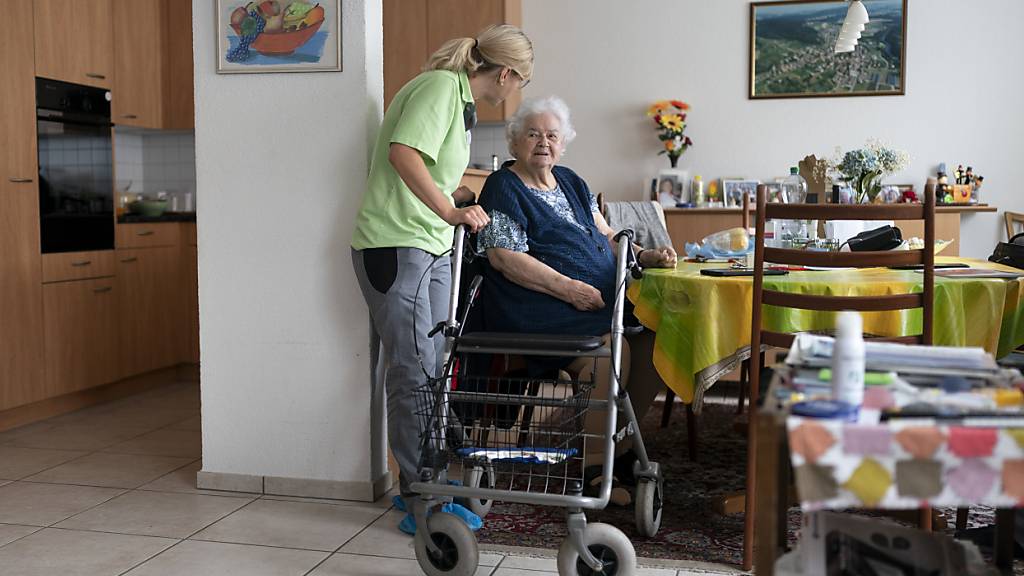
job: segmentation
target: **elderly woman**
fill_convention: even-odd
[[[486,254],[484,302],[484,317],[488,331],[572,334],[601,336],[610,333],[616,274],[614,233],[598,210],[596,199],[582,178],[570,169],[557,164],[567,145],[575,136],[566,104],[557,97],[524,100],[507,126],[507,138],[514,161],[489,176],[478,200],[492,221],[478,236],[478,249]],[[676,255],[671,246],[639,251],[638,258],[644,267],[675,267]],[[600,365],[595,368],[595,398],[607,395],[609,369]],[[557,367],[578,375],[587,367],[586,359],[565,359]],[[603,434],[601,415],[587,419],[586,428]],[[623,374],[628,373],[628,345],[623,345]],[[650,401],[635,403],[640,417]]]

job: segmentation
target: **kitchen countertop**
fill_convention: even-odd
[[[118,217],[117,222],[125,224],[138,223],[155,223],[192,222],[196,221],[196,212],[166,212],[162,215],[157,217],[150,217],[139,214],[127,213]]]

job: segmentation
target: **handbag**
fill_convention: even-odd
[[[988,260],[996,263],[1006,265],[1020,269],[1024,269],[1024,233],[1019,233],[1014,236],[1007,242],[1000,242]]]

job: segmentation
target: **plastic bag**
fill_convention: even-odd
[[[701,243],[686,243],[685,248],[687,256],[691,258],[697,257],[712,258],[734,258],[744,256],[753,250],[753,242],[748,231],[740,227],[716,232],[702,239]]]

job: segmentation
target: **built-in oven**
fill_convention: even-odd
[[[36,78],[39,183],[42,253],[51,253],[114,249],[114,211],[112,129],[110,114],[110,94],[108,90],[40,78]]]

